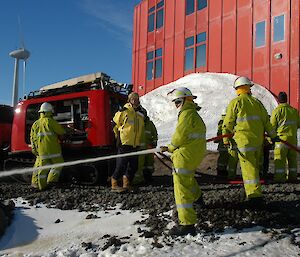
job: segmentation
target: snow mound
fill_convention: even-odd
[[[199,113],[206,125],[207,131],[206,139],[216,136],[217,130],[217,125],[223,111],[232,99],[236,97],[235,91],[232,86],[237,77],[236,75],[220,73],[193,73],[181,78],[176,81],[160,87],[152,91],[141,97],[141,105],[148,110],[149,117],[153,121],[157,128],[159,136],[159,145],[164,145],[170,142],[172,134],[170,131],[174,131],[176,126],[178,112],[174,105],[171,101],[167,94],[172,90],[178,87],[188,87],[197,98],[195,101],[198,105],[202,107]],[[263,103],[269,114],[271,114],[272,110],[277,106],[276,98],[265,88],[257,84],[252,87],[252,94]],[[209,143],[207,146],[209,150],[216,150],[217,145],[213,143]]]

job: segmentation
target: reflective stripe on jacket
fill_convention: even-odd
[[[265,130],[272,138],[276,135],[274,130],[269,120],[268,114],[264,106],[259,100],[252,96],[248,94],[241,94],[230,102],[227,108],[227,112],[223,124],[222,130],[223,134],[230,134],[234,132],[234,139],[236,142],[239,149],[249,150],[254,151],[260,147],[263,143]],[[223,141],[228,142],[229,138],[224,138]]]
[[[140,112],[135,110],[130,103],[126,103],[124,106],[124,110],[116,113],[113,119],[116,125],[115,124],[114,132],[116,133],[116,137],[117,137],[119,132],[120,140],[122,145],[139,146],[140,146],[141,142],[141,137],[144,125],[144,115]]]
[[[39,118],[32,126],[30,135],[32,150],[34,154],[39,156],[45,159],[50,159],[54,156],[61,156],[61,146],[58,139],[58,136],[63,135],[65,132],[64,128],[55,120],[53,118],[51,113],[41,113]]]
[[[197,106],[195,103],[186,101],[182,107],[178,115],[178,122],[174,133],[171,140],[171,144],[168,145],[168,151],[173,153],[171,158],[172,158],[175,170],[180,168],[188,170],[193,171],[198,167],[204,157],[206,150],[206,127],[202,119],[197,112]]]
[[[300,118],[299,114],[297,110],[286,103],[280,103],[273,111],[271,117],[271,123],[274,127],[277,133],[277,134],[280,138],[281,139],[289,142],[295,144],[297,143],[297,130],[300,126]]]

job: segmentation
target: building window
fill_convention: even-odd
[[[150,14],[148,16],[148,32],[150,32],[154,31],[154,13]]]
[[[196,68],[206,66],[206,32],[205,32],[198,34],[196,37]]]
[[[158,29],[164,26],[164,0],[162,0],[155,6],[151,7],[148,11],[148,32],[153,32],[155,28]]]
[[[197,10],[201,10],[207,7],[207,0],[198,0],[197,3],[198,7],[197,5]]]
[[[186,15],[188,15],[194,12],[194,2],[196,1],[192,0],[186,0]]]
[[[206,32],[202,32],[204,33],[197,34],[196,37],[193,36],[185,39],[185,71],[192,70],[192,69],[206,66]],[[195,55],[196,52],[196,57]]]
[[[163,63],[162,61],[163,55],[162,47],[158,49],[147,53],[147,80],[151,80],[155,78],[160,78],[162,77]]]
[[[258,47],[265,46],[265,40],[266,42],[265,35],[266,27],[266,23],[267,22],[264,21],[256,23],[255,34],[256,32],[255,37],[255,46]]]
[[[190,70],[194,68],[194,44],[195,46],[194,40],[194,36],[192,37],[186,38],[185,43],[185,71],[186,71]]]
[[[274,25],[273,36],[273,42],[283,41],[284,40],[285,32],[285,26],[284,15],[282,15],[274,17],[274,22],[273,27]]]
[[[186,0],[186,15],[190,15],[190,14],[194,13],[195,9],[200,10],[201,10],[207,7],[207,0]]]

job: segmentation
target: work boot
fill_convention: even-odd
[[[177,224],[179,224],[178,213],[176,206],[174,208],[173,206],[171,217],[173,221]]]
[[[289,182],[293,183],[297,182],[297,172],[289,172],[287,176],[287,182]]]
[[[205,207],[205,203],[203,199],[203,195],[201,195],[194,203],[196,206],[201,208]]]
[[[196,234],[196,230],[194,225],[176,225],[178,226],[174,226],[169,232],[169,235],[174,236],[184,236],[190,234],[190,235],[195,236]]]
[[[217,175],[221,177],[227,177],[228,172],[227,171],[226,169],[222,169],[218,168],[217,171]]]
[[[118,186],[118,181],[116,179],[112,178],[111,179],[111,190],[114,192],[121,193],[125,191],[127,190],[122,187]]]
[[[254,210],[258,210],[263,208],[265,204],[264,198],[262,197],[256,197],[254,198],[247,198],[246,201],[246,207],[247,207]]]
[[[123,189],[128,190],[132,189],[131,188],[130,183],[130,181],[128,177],[124,175],[123,178]]]

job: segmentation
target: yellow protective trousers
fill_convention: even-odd
[[[197,220],[197,215],[193,207],[193,204],[202,194],[201,190],[194,176],[196,172],[183,169],[176,169],[173,173],[174,193],[175,197],[175,201],[179,219],[180,225],[191,225],[196,224]]]
[[[280,142],[276,142],[274,152],[274,165],[275,163],[274,180],[276,182],[284,182],[287,180],[292,181],[297,179],[297,155],[296,151],[293,150],[287,147],[287,146]],[[286,172],[286,164],[288,164],[288,172]]]
[[[148,154],[146,155],[140,155],[138,158],[138,168],[137,172],[136,172],[133,180],[133,184],[140,184],[145,182],[144,172],[147,171],[153,174],[154,170],[154,154]]]
[[[31,182],[31,186],[36,187],[34,188],[38,188],[38,171],[36,170],[37,171],[33,171],[32,176]],[[38,156],[37,155],[35,162],[34,166],[33,166],[34,168],[39,167],[40,163],[40,160]]]
[[[228,150],[228,152],[229,156],[228,157],[228,162],[227,169],[228,173],[227,178],[230,179],[235,179],[236,177],[236,173],[238,161],[239,160],[238,156],[237,149],[232,149]]]
[[[242,174],[245,192],[247,198],[253,198],[262,197],[262,193],[261,188],[259,173],[259,157],[261,152],[259,148],[257,151],[241,151],[241,149],[239,149],[238,155],[240,163]]]
[[[134,176],[133,182],[131,183],[136,184],[141,184],[145,182],[144,179],[143,172],[145,161],[145,155],[139,155],[138,158],[138,168]]]
[[[37,171],[34,171],[32,175],[32,186],[36,187],[40,190],[44,190],[46,189],[48,184],[51,183],[55,183],[59,181],[60,174],[62,169],[62,167],[57,167],[59,168],[45,169],[41,169]],[[54,164],[63,163],[64,161],[62,157],[58,157],[49,159],[42,159],[38,157],[37,157],[35,162],[34,167],[40,167]]]
[[[222,171],[226,171],[228,162],[229,155],[228,150],[227,148],[220,146],[218,147],[219,155],[217,162],[217,170]]]

